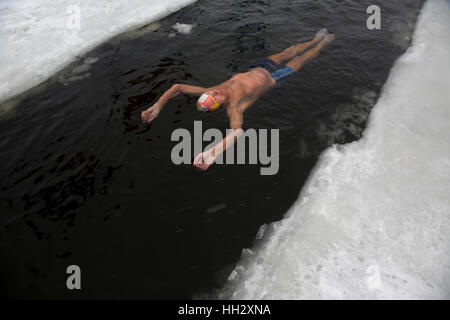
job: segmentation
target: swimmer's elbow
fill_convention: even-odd
[[[184,87],[182,84],[173,84],[170,89],[172,93],[173,98],[174,97],[180,94],[180,93],[184,93],[185,92]]]

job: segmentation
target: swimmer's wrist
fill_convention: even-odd
[[[215,148],[213,148],[215,147],[211,148],[207,150],[206,149],[203,153],[204,156],[211,157],[215,158]]]
[[[161,110],[163,106],[158,102],[157,102],[152,106],[155,107],[159,112]]]
[[[211,164],[215,161],[217,157],[215,148],[212,148],[208,150],[203,152],[203,157],[205,161],[209,164]]]

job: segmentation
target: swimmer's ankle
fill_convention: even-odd
[[[327,34],[329,35],[325,35],[327,36],[323,38],[317,46],[321,49],[327,47],[330,43],[334,41],[335,37],[336,37],[335,34]]]

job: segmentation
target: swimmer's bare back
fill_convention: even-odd
[[[168,101],[181,93],[202,96],[197,103],[197,109],[204,110],[199,108],[201,104],[206,108],[214,106],[214,110],[225,105],[230,124],[230,128],[234,130],[212,148],[197,155],[194,160],[193,165],[201,170],[207,170],[217,157],[236,141],[238,137],[242,134],[243,114],[245,110],[256,102],[262,95],[297,71],[307,62],[317,57],[322,49],[334,40],[335,36],[328,33],[325,28],[317,32],[313,40],[297,44],[266,58],[246,72],[237,74],[228,80],[216,86],[207,88],[182,84],[175,84],[161,96],[154,105],[141,113],[142,120],[148,123],[155,119]],[[208,98],[209,106],[203,101]],[[297,54],[309,49],[301,55]]]

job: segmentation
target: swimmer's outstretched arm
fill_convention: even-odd
[[[141,113],[141,117],[144,122],[149,122],[156,118],[161,110],[168,101],[181,93],[196,95],[200,96],[203,93],[209,90],[209,88],[205,88],[197,86],[193,86],[181,84],[175,84],[162,95],[154,105]]]
[[[235,143],[239,137],[243,134],[242,126],[243,122],[243,115],[239,108],[233,108],[228,114],[230,121],[230,128],[234,130],[226,136],[223,140],[208,150],[205,151],[196,156],[193,163],[194,166],[201,170],[207,170],[212,163],[216,160],[218,156]]]

